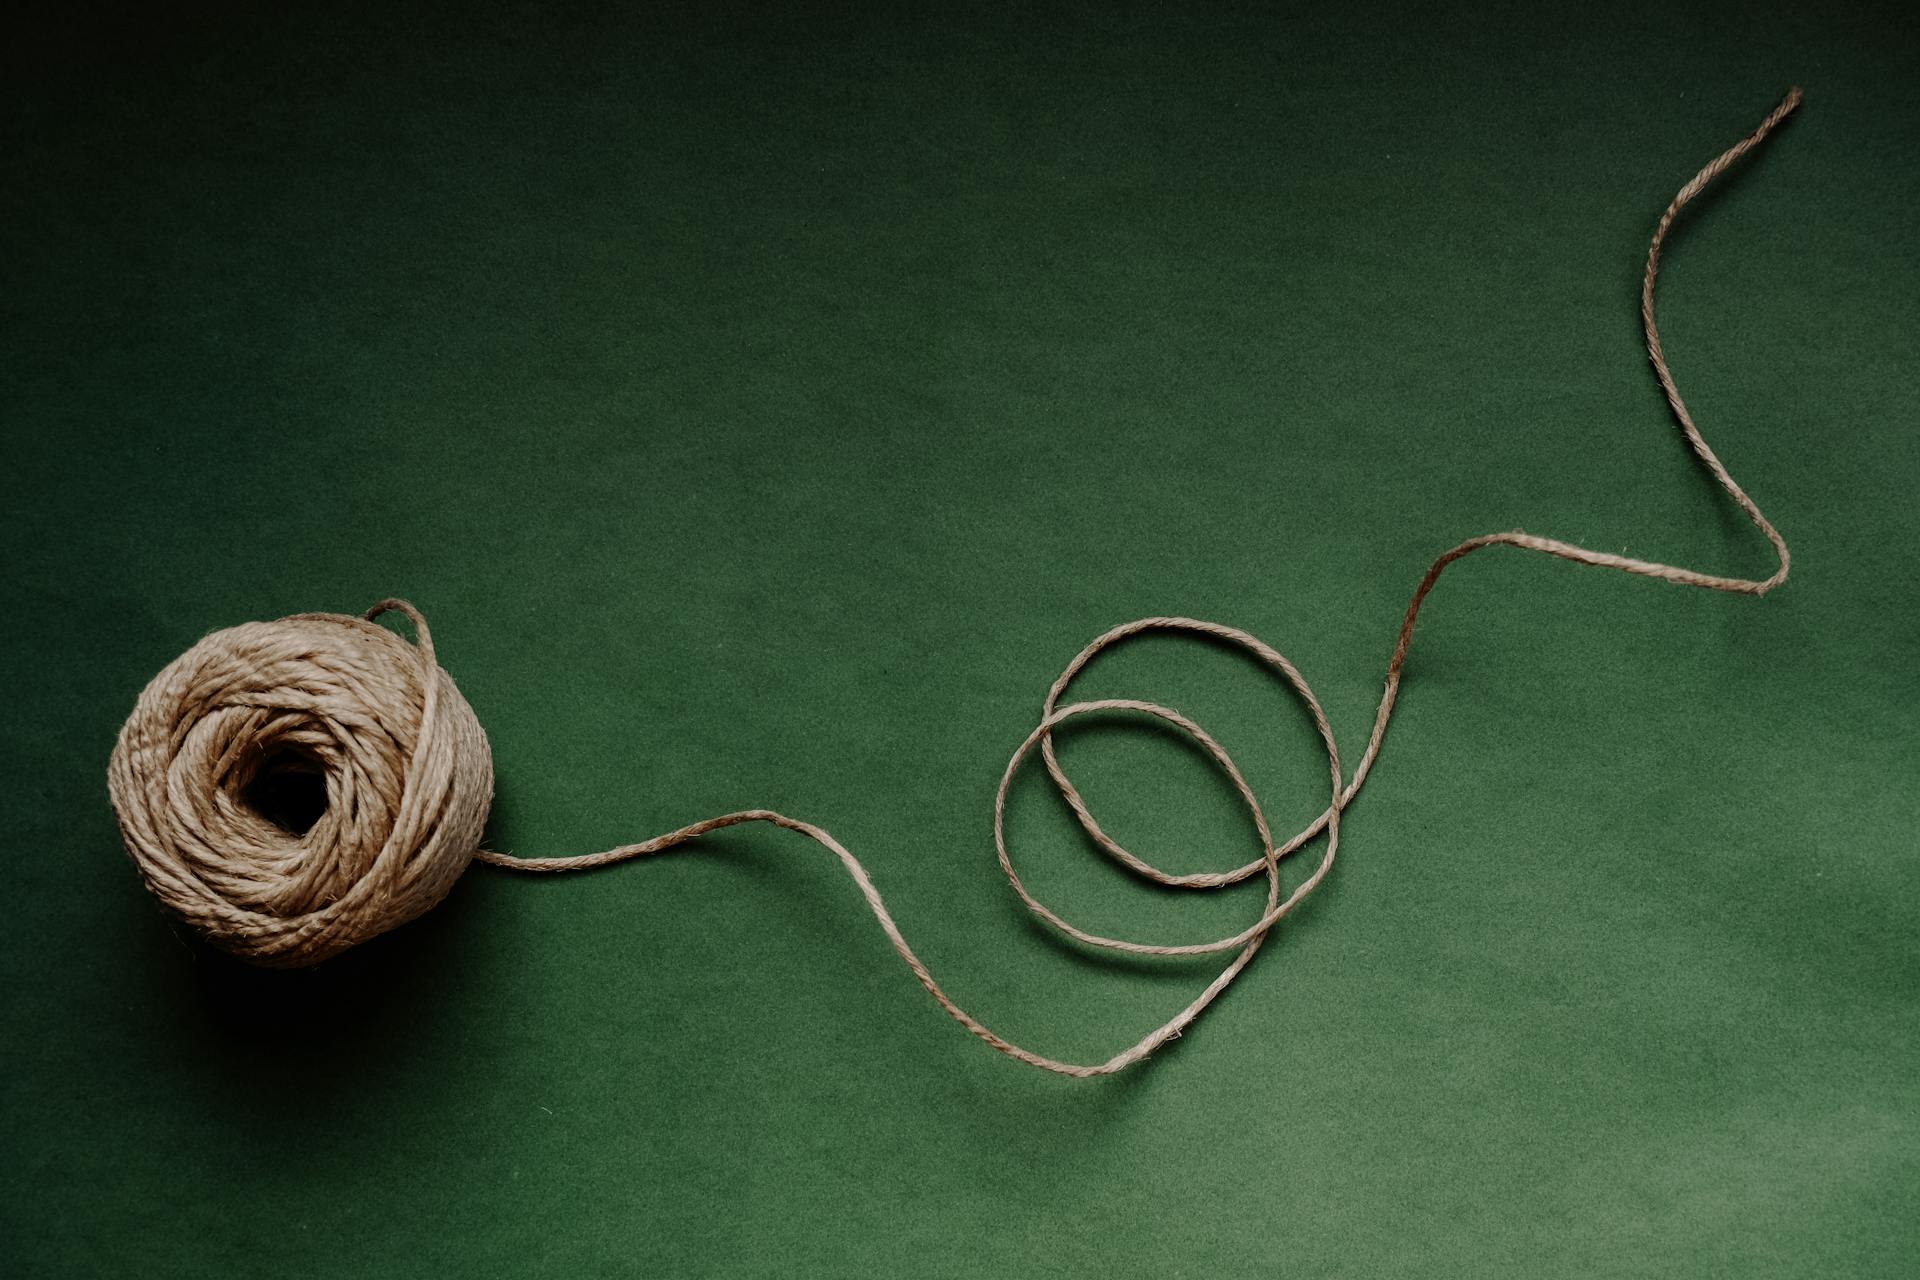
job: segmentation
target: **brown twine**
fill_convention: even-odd
[[[1340,813],[1353,800],[1379,754],[1420,607],[1445,568],[1474,551],[1502,545],[1709,590],[1761,595],[1786,580],[1791,559],[1785,542],[1704,441],[1676,389],[1655,325],[1654,288],[1662,247],[1677,212],[1799,105],[1797,87],[1747,136],[1709,163],[1676,194],[1654,230],[1642,286],[1642,322],[1653,367],[1688,445],[1777,552],[1778,568],[1764,580],[1730,578],[1591,550],[1516,530],[1471,538],[1441,555],[1422,577],[1405,612],[1368,743],[1350,780],[1344,780],[1333,733],[1309,684],[1285,657],[1246,631],[1188,618],[1152,616],[1111,629],[1081,651],[1049,689],[1040,722],[1013,753],[995,793],[994,838],[999,865],[1026,908],[1061,933],[1092,946],[1154,957],[1236,952],[1224,969],[1180,1012],[1105,1063],[1075,1066],[1013,1045],[964,1011],[941,989],[901,933],[862,864],[826,830],[762,808],[725,814],[634,844],[580,856],[521,859],[478,848],[493,788],[488,741],[470,707],[438,664],[426,619],[403,600],[385,600],[362,617],[314,613],[236,627],[207,636],[153,679],[123,728],[109,767],[109,789],[128,851],[159,900],[216,944],[252,962],[277,966],[310,965],[420,915],[442,899],[472,859],[527,873],[583,870],[661,852],[727,826],[763,821],[815,840],[840,859],[897,953],[945,1012],[997,1051],[1045,1070],[1082,1078],[1118,1072],[1184,1031],[1244,969],[1274,926],[1325,878],[1337,854]],[[1192,632],[1238,645],[1279,673],[1307,708],[1329,756],[1330,803],[1314,822],[1277,845],[1259,804],[1232,758],[1200,725],[1170,708],[1129,698],[1060,703],[1075,676],[1101,651],[1147,631]],[[1103,831],[1055,755],[1052,732],[1071,718],[1104,711],[1143,713],[1185,733],[1221,767],[1252,817],[1264,852],[1232,872],[1173,875],[1144,862]],[[1036,745],[1052,780],[1088,835],[1107,854],[1150,881],[1184,888],[1218,888],[1264,874],[1267,904],[1256,922],[1229,937],[1199,944],[1157,945],[1103,937],[1075,927],[1029,893],[1013,867],[1004,834],[1009,784]],[[324,781],[325,805],[305,832],[291,831],[263,814],[257,788],[302,777]],[[1324,831],[1325,850],[1312,874],[1283,898],[1278,863]],[[407,616],[416,631],[414,646],[370,620],[390,610]]]

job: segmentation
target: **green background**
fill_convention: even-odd
[[[1566,8],[1065,8],[957,13],[635,6],[617,18],[535,5],[456,13],[258,6],[67,17],[10,31],[0,192],[0,527],[9,877],[0,913],[0,1269],[16,1275],[1909,1274],[1920,1245],[1916,613],[1920,32],[1910,12],[1658,3]],[[1718,572],[1764,576],[1768,549],[1689,460],[1639,351],[1635,292],[1647,234],[1671,192],[1799,82],[1808,105],[1676,234],[1662,299],[1674,369],[1706,433],[1795,548],[1793,581],[1763,601],[1682,590],[1501,551],[1460,566],[1429,605],[1382,763],[1347,817],[1340,864],[1208,1019],[1137,1072],[1087,1084],[1030,1072],[972,1042],[915,987],[830,857],[773,829],[737,830],[655,863],[538,881],[477,867],[430,918],[312,973],[255,973],[171,930],[121,853],[103,782],[112,737],[145,680],[202,633],[243,620],[411,597],[493,739],[500,784],[489,840],[517,854],[582,853],[733,808],[764,805],[823,823],[863,858],[914,944],[965,1007],[1036,1051],[1099,1061],[1186,1002],[1218,961],[1131,964],[1076,952],[1030,924],[991,863],[991,788],[1055,674],[1086,639],[1131,616],[1182,612],[1250,628],[1299,662],[1356,757],[1406,596],[1432,556],[1469,534],[1514,527]],[[1162,638],[1102,661],[1080,689],[1174,704],[1220,736],[1288,831],[1325,802],[1324,762],[1285,689],[1224,651]],[[1113,832],[1176,870],[1238,865],[1256,850],[1222,782],[1175,739],[1115,721],[1063,734],[1062,754]],[[1014,790],[1014,846],[1036,892],[1088,927],[1174,942],[1232,933],[1256,914],[1259,891],[1156,892],[1089,853],[1034,770]]]

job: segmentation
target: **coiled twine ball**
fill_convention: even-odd
[[[478,850],[493,792],[490,745],[470,706],[435,660],[425,620],[410,605],[389,599],[362,616],[310,613],[215,631],[172,662],[149,683],[121,731],[108,771],[109,791],[127,849],[149,888],[169,910],[223,950],[264,967],[312,965],[419,916],[445,897]],[[417,645],[371,621],[389,609],[412,619]]]

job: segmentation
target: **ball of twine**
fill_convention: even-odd
[[[276,967],[309,966],[421,915],[444,899],[477,850],[493,793],[489,743],[470,706],[435,660],[425,620],[405,602],[386,601],[361,616],[312,612],[211,633],[161,671],[147,686],[119,736],[109,768],[109,790],[127,849],[150,889],[168,909],[220,947],[253,963]],[[370,620],[391,609],[413,620],[417,646]]]

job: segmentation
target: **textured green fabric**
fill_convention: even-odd
[[[0,484],[8,875],[0,925],[0,1270],[10,1275],[1907,1274],[1920,1247],[1916,616],[1920,65],[1913,12],[1651,2],[1542,9],[1062,10],[947,16],[637,6],[617,19],[534,6],[460,15],[178,7],[17,29],[5,56]],[[170,930],[120,850],[103,783],[111,739],[144,681],[203,632],[246,619],[411,597],[492,737],[500,781],[491,840],[518,854],[584,852],[755,804],[823,823],[864,859],[913,943],[964,1006],[1036,1051],[1098,1061],[1190,999],[1218,962],[1135,964],[1074,952],[1029,924],[992,866],[991,788],[1061,665],[1109,624],[1179,612],[1246,626],[1297,660],[1357,756],[1404,600],[1432,556],[1467,535],[1514,527],[1718,572],[1765,575],[1768,551],[1685,453],[1640,353],[1634,302],[1646,236],[1671,191],[1799,81],[1808,106],[1677,233],[1661,299],[1676,373],[1709,438],[1794,545],[1794,579],[1766,600],[1710,595],[1498,551],[1459,566],[1432,598],[1382,761],[1349,815],[1335,872],[1201,1026],[1136,1073],[1085,1085],[1018,1068],[968,1038],[915,987],[830,857],[777,830],[741,829],[655,863],[542,881],[477,868],[429,919],[312,973],[246,971]],[[1166,639],[1099,663],[1084,692],[1169,702],[1218,734],[1288,831],[1325,803],[1324,763],[1285,689],[1226,652]],[[1255,846],[1223,783],[1173,737],[1110,721],[1064,734],[1061,750],[1110,830],[1172,869],[1237,866]],[[1167,942],[1215,937],[1254,918],[1257,888],[1208,897],[1149,890],[1089,855],[1036,770],[1014,791],[1013,840],[1035,890],[1084,926]]]

